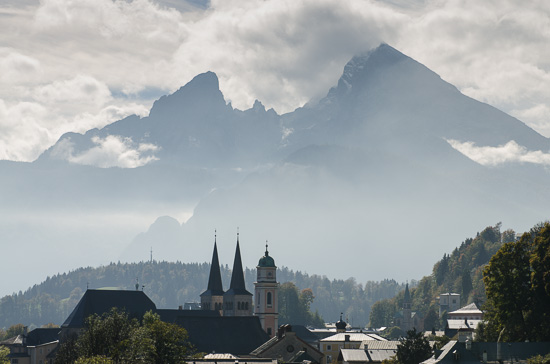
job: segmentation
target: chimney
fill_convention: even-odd
[[[283,325],[284,326],[280,326],[277,332],[277,338],[281,340],[284,335],[285,330],[285,326]]]

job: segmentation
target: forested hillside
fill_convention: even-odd
[[[23,292],[3,297],[0,301],[0,327],[6,328],[14,324],[20,323],[32,327],[51,323],[61,325],[80,299],[87,287],[91,289],[102,288],[135,289],[136,282],[155,303],[160,308],[176,308],[186,302],[198,302],[200,293],[206,288],[210,266],[208,263],[192,264],[177,262],[161,262],[154,261],[126,264],[116,263],[96,268],[81,268],[74,271],[53,276]],[[345,280],[331,280],[325,276],[311,275],[283,267],[278,270],[278,282],[293,282],[299,290],[310,288],[314,296],[310,308],[312,312],[316,312],[327,321],[337,321],[340,312],[344,312],[348,320],[355,325],[365,325],[368,321],[371,305],[378,300],[395,296],[405,286],[393,280],[386,280],[379,282],[370,281],[365,284],[358,283],[352,278]],[[249,292],[254,292],[253,283],[256,278],[256,270],[247,268],[244,273]],[[228,285],[231,277],[231,271],[227,265],[221,265],[223,285]]]
[[[438,317],[439,308],[437,298],[442,293],[452,292],[461,294],[461,306],[474,302],[480,307],[486,301],[486,297],[482,274],[484,268],[492,257],[504,243],[514,241],[517,234],[512,230],[501,231],[501,224],[499,223],[494,226],[485,228],[481,233],[477,233],[476,237],[467,239],[450,254],[444,254],[443,258],[434,265],[432,274],[421,279],[416,286],[410,289],[412,300],[412,309],[425,317],[425,329],[442,328],[446,319],[444,314],[442,318]],[[391,326],[394,315],[402,306],[404,292],[402,291],[393,298],[382,300],[373,304],[370,316],[370,325],[374,327]]]

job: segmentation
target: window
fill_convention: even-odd
[[[267,305],[268,307],[272,307],[272,294],[271,292],[267,292]]]
[[[328,364],[332,363],[332,356],[331,355],[327,355],[327,362]]]
[[[267,333],[270,337],[272,334],[272,328],[267,328]]]
[[[331,345],[326,345],[326,350],[330,351],[331,349],[332,351]]]

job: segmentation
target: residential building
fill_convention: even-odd
[[[280,362],[289,363],[301,363],[305,361],[316,364],[324,364],[324,357],[323,353],[303,340],[292,330],[292,326],[287,324],[280,327],[278,330],[276,335],[262,345],[251,352],[252,356],[260,358],[271,358],[276,359]]]
[[[443,313],[446,312],[451,312],[459,309],[460,307],[460,294],[454,293],[444,293],[439,295],[439,317],[442,317]]]

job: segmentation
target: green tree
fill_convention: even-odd
[[[149,338],[153,341],[153,350],[152,355],[153,359],[153,363],[160,364],[167,363],[165,364],[179,363],[183,362],[185,358],[192,350],[188,340],[188,335],[186,330],[175,324],[168,323],[161,321],[159,315],[149,312],[144,315],[144,323],[143,327],[147,330]]]
[[[146,313],[141,323],[135,319],[131,319],[125,312],[114,309],[100,316],[94,315],[87,318],[84,332],[79,337],[73,336],[63,339],[56,357],[56,363],[61,364],[75,363],[90,364],[115,363],[153,363],[157,364],[164,363],[170,364],[183,362],[186,356],[191,354],[192,349],[189,343],[186,330],[177,325],[161,321],[159,315],[151,312]]]
[[[7,329],[5,334],[5,338],[10,338],[14,337],[18,335],[24,334],[25,330],[25,326],[23,324],[19,323],[11,326]]]
[[[533,357],[527,359],[527,364],[550,364],[550,354],[548,354],[544,356],[540,355],[537,355]]]
[[[5,346],[0,346],[0,364],[9,364],[10,362],[10,358],[9,360],[8,356],[10,352],[9,348]]]
[[[523,235],[520,240],[504,244],[501,248],[491,259],[484,271],[483,277],[487,295],[487,301],[484,307],[486,312],[485,319],[487,323],[480,331],[482,339],[493,339],[502,333],[502,341],[546,341],[550,340],[550,288],[550,223],[545,223],[534,227],[530,232]]]
[[[461,276],[461,286],[462,296],[464,300],[467,300],[473,288],[472,281],[469,270],[464,270]]]
[[[406,337],[401,339],[397,347],[396,357],[399,364],[418,364],[431,357],[433,351],[429,343],[428,339],[424,336],[422,332],[416,332],[416,328],[408,331]]]
[[[438,329],[440,327],[438,314],[433,307],[430,307],[430,308],[424,318],[424,326],[425,328],[430,330],[434,329]]]
[[[318,312],[314,314],[309,310],[315,297],[313,293],[312,289],[303,289],[300,293],[294,283],[290,282],[285,282],[280,286],[278,298],[279,310],[279,322],[282,324],[291,323],[289,324],[310,325],[318,327],[323,327],[324,323]]]
[[[95,356],[87,358],[80,358],[75,361],[74,364],[111,364],[114,362],[109,358],[105,356],[101,355],[99,356]]]
[[[405,332],[400,328],[396,326],[395,326],[385,329],[384,332],[384,337],[385,337],[391,340],[397,340],[401,338],[405,335]]]
[[[129,346],[132,332],[138,325],[138,321],[134,319],[130,320],[127,313],[114,308],[108,312],[100,316],[95,314],[88,317],[85,324],[85,329],[78,339],[77,345],[79,353],[79,357],[84,357],[89,358],[104,355],[110,358],[116,363],[120,363],[128,354],[127,350]]]
[[[395,305],[392,300],[385,299],[387,300],[383,300],[375,302],[371,308],[370,317],[369,327],[379,328],[380,327],[389,327],[391,324],[395,314],[396,310]]]

